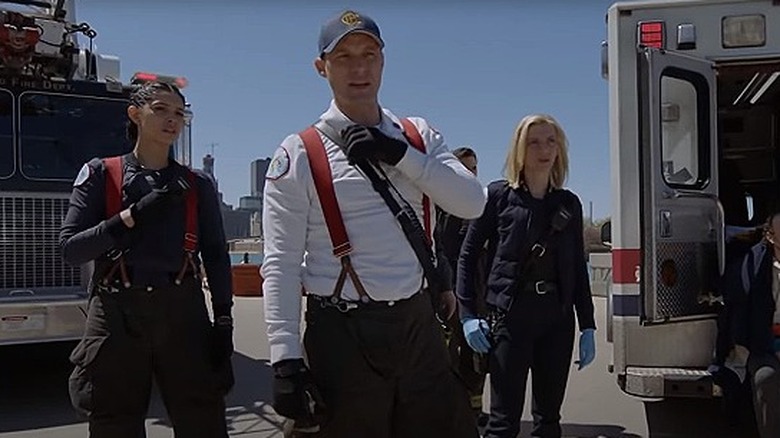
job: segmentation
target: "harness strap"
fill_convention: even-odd
[[[331,171],[326,150],[319,133],[314,127],[310,126],[299,134],[303,142],[308,158],[314,184],[321,205],[333,248],[333,253],[341,262],[341,269],[333,290],[332,298],[339,299],[348,275],[362,302],[371,299],[353,267],[349,255],[352,250],[335,193]],[[411,121],[405,118],[401,120],[404,133],[410,144],[422,153],[426,152],[425,145],[419,132]],[[422,202],[424,226],[427,243],[431,245],[432,239],[430,225],[431,211],[429,197],[423,194]]]
[[[198,242],[198,198],[197,183],[195,175],[190,169],[187,169],[187,179],[189,184],[189,188],[185,195],[185,232],[183,240],[183,248],[185,255],[183,263],[179,273],[174,281],[176,285],[180,285],[189,266],[192,270],[194,277],[199,277],[199,272],[194,260],[194,254],[197,248]]]
[[[197,247],[198,241],[198,198],[197,183],[195,175],[190,169],[187,169],[187,179],[190,186],[185,195],[186,210],[185,225],[185,233],[184,237],[183,248],[186,253],[194,253]]]
[[[187,169],[187,179],[190,186],[185,195],[185,231],[183,241],[183,249],[185,255],[182,267],[175,280],[176,285],[180,283],[188,267],[191,267],[197,278],[199,271],[196,266],[193,255],[197,249],[198,241],[198,196],[196,176],[191,170]],[[122,156],[115,156],[103,159],[106,175],[105,181],[106,219],[118,214],[122,209],[122,202],[124,169]],[[121,253],[103,280],[103,284],[109,284],[118,270],[123,284],[126,288],[131,286],[124,257]]]
[[[341,259],[342,263],[342,271],[345,271],[349,274],[350,278],[354,285],[359,297],[361,301],[366,302],[370,301],[370,297],[351,264],[351,260],[348,255]]]
[[[339,299],[348,274],[361,298],[368,297],[351,264],[349,256],[352,250],[335,194],[332,178],[332,174],[325,148],[319,133],[314,127],[310,127],[299,134],[303,142],[308,158],[316,191],[321,205],[333,248],[333,254],[340,259],[342,266],[332,294],[332,298]]]
[[[314,127],[310,127],[299,134],[303,142],[308,158],[316,191],[321,205],[333,248],[333,253],[336,257],[341,258],[349,254],[352,250],[335,194],[331,170],[324,145],[318,132]]]
[[[351,260],[348,254],[340,258],[341,266],[342,266],[335,284],[331,298],[340,299],[342,290],[346,280],[347,275],[353,283],[361,301],[366,302],[371,301],[370,297],[351,264]]]
[[[123,163],[122,155],[106,158],[103,161],[106,172],[105,182],[106,210],[106,219],[119,214],[122,209]],[[125,287],[129,287],[130,283],[123,255],[120,254],[118,258],[104,279],[104,284],[109,284],[118,268],[120,273],[121,281]]]
[[[121,156],[116,156],[103,159],[104,166],[107,173],[105,180],[106,212],[106,218],[109,218],[119,213],[122,208],[122,195],[123,165]]]

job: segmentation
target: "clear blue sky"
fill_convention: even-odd
[[[600,43],[606,36],[605,14],[612,0],[395,1],[273,0],[134,0],[77,0],[77,17],[97,30],[96,48],[99,52],[120,56],[123,81],[139,70],[186,76],[191,84],[184,91],[194,110],[193,151],[197,168],[210,143],[216,143],[216,175],[227,202],[236,205],[239,197],[249,193],[249,163],[256,158],[271,156],[284,137],[309,125],[328,107],[330,90],[312,67],[321,22],[346,7],[368,14],[379,23],[386,45],[386,63],[380,102],[399,116],[418,115],[425,117],[442,132],[451,148],[470,144],[478,152],[480,177],[483,183],[500,178],[507,146],[515,125],[526,113],[543,112],[554,115],[566,130],[570,144],[570,175],[567,185],[581,196],[587,214],[592,201],[595,219],[610,215],[607,84],[600,76]]]

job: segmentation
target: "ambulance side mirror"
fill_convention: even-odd
[[[608,221],[601,225],[600,232],[600,238],[603,245],[611,246],[611,221]]]

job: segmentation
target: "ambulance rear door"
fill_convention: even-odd
[[[643,325],[672,323],[712,317],[711,292],[724,263],[724,215],[717,197],[717,176],[716,83],[714,65],[707,61],[664,50],[639,46],[638,50],[640,165],[640,218],[642,257],[641,282],[641,321]]]

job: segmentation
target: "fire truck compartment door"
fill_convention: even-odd
[[[714,66],[708,61],[658,49],[640,48],[638,52],[640,149],[641,245],[644,250],[641,269],[642,323],[660,323],[704,317],[714,314],[712,289],[725,262],[723,209],[717,197],[717,177],[716,84]]]

